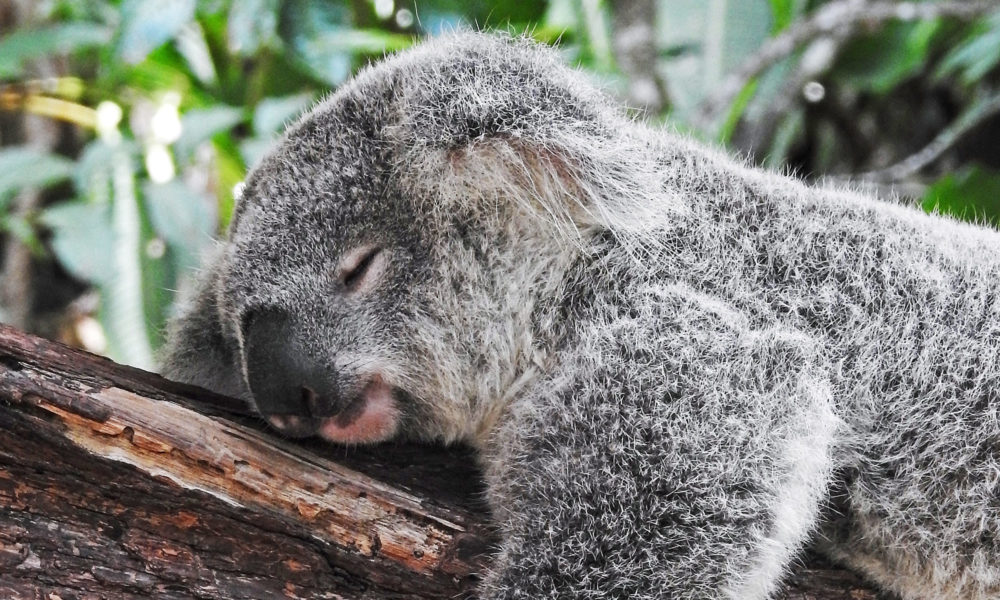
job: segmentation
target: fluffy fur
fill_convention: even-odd
[[[478,445],[504,542],[481,590],[483,598],[768,598],[797,551],[808,541],[904,598],[1000,598],[1000,233],[839,191],[811,188],[781,175],[751,169],[693,141],[631,121],[549,51],[522,40],[465,34],[436,39],[367,69],[300,120],[249,177],[229,234],[171,331],[163,365],[165,374],[252,400],[243,339],[249,314],[273,308],[293,316],[295,349],[321,362],[340,383],[374,371],[398,392],[401,436]],[[347,294],[335,275],[340,258],[368,243],[384,248],[386,262],[365,295]]]

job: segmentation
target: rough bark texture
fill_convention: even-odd
[[[0,599],[137,598],[459,598],[470,594],[493,540],[473,455],[467,450],[393,444],[374,449],[345,449],[319,444],[292,444],[268,434],[237,400],[222,397],[0,326]],[[791,578],[786,598],[863,600],[877,598],[849,573],[810,561]]]

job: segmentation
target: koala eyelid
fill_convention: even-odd
[[[348,290],[355,291],[360,288],[370,273],[374,273],[373,266],[383,253],[381,247],[362,247],[351,252],[342,260],[338,269],[338,277]],[[385,261],[379,260],[379,266]]]

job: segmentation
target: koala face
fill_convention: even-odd
[[[216,300],[221,318],[239,347],[237,354],[254,407],[270,424],[291,437],[317,435],[338,443],[371,443],[397,437],[452,440],[467,437],[483,395],[476,388],[490,346],[484,323],[496,317],[487,298],[495,286],[483,285],[482,245],[490,242],[479,231],[472,249],[462,216],[443,217],[401,180],[395,155],[397,144],[386,135],[394,123],[390,103],[369,87],[350,88],[319,107],[291,130],[282,143],[249,174],[233,220],[220,269]]]
[[[648,185],[659,166],[623,153],[614,136],[628,135],[625,120],[606,120],[600,97],[548,52],[520,41],[479,36],[460,36],[418,47],[366,70],[294,125],[276,149],[249,174],[216,275],[214,304],[256,409],[277,428],[292,436],[318,435],[337,442],[375,442],[399,435],[433,440],[483,440],[512,391],[523,388],[547,348],[551,320],[537,313],[560,287],[560,276],[584,237],[621,212],[632,216],[658,182]],[[664,213],[665,202],[655,204],[656,215]]]
[[[318,435],[339,442],[369,442],[383,440],[402,432],[419,411],[412,400],[410,375],[424,366],[414,363],[422,355],[412,342],[414,335],[408,329],[419,306],[417,285],[428,273],[427,252],[421,220],[396,187],[384,167],[384,146],[375,134],[380,116],[374,111],[351,113],[358,105],[349,97],[300,123],[275,152],[250,174],[231,228],[219,285],[219,305],[238,343],[244,376],[256,410],[278,429],[291,436]]]

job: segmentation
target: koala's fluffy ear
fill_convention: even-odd
[[[585,82],[584,76],[563,66],[553,51],[519,39],[461,35],[432,44],[425,52],[412,54],[410,68],[400,69],[399,81],[402,122],[395,129],[396,139],[406,151],[402,173],[408,184],[421,187],[435,197],[433,208],[495,211],[500,201],[511,201],[519,208],[534,211],[571,235],[589,227],[607,228],[625,234],[652,227],[661,228],[686,207],[668,179],[671,170],[657,160],[666,154],[654,146],[663,143],[632,123],[601,94]]]
[[[495,212],[499,202],[505,201],[552,224],[557,232],[570,239],[586,229],[597,228],[625,234],[663,228],[685,211],[678,195],[670,190],[656,166],[642,163],[642,158],[630,161],[625,158],[635,150],[626,147],[618,151],[601,148],[602,139],[572,145],[498,136],[475,141],[441,153],[425,155],[421,167],[437,171],[435,182],[437,197],[448,199],[441,205],[468,208],[471,203],[482,210]]]

